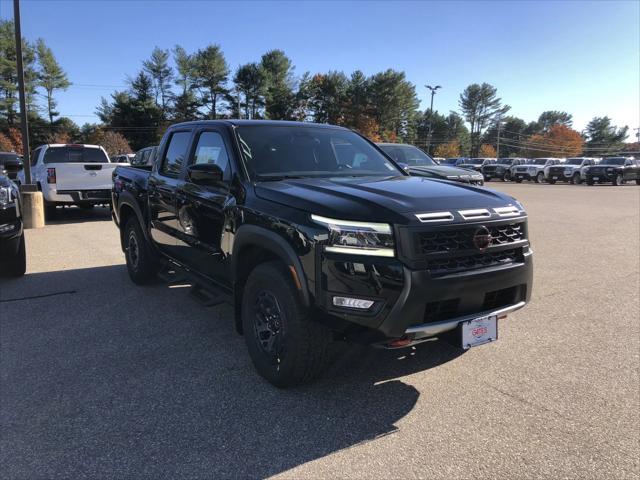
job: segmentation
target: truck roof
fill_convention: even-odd
[[[220,120],[200,120],[178,123],[171,126],[173,128],[181,126],[211,125],[254,126],[285,126],[308,127],[348,130],[347,128],[333,125],[308,122],[274,120],[257,120],[235,119],[224,119]]]

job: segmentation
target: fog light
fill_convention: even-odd
[[[348,297],[343,297],[333,296],[333,306],[352,308],[359,309],[369,309],[374,303],[374,301],[370,300],[361,299]]]

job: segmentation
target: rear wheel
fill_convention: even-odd
[[[24,275],[26,271],[26,251],[24,233],[23,233],[19,240],[18,250],[16,254],[6,259],[0,259],[4,265],[2,269],[5,271],[7,276],[12,277],[19,277]]]
[[[153,281],[158,271],[159,262],[149,245],[143,234],[137,218],[131,217],[125,225],[124,236],[125,254],[128,273],[132,281],[137,284],[148,284]]]
[[[576,173],[572,176],[571,181],[571,183],[575,185],[578,185],[582,183],[582,179],[581,178],[580,173]]]
[[[640,185],[640,179],[636,179],[636,185]]]
[[[310,319],[307,310],[301,302],[291,279],[290,274],[282,263],[276,261],[259,264],[251,273],[247,281],[242,297],[241,315],[245,340],[251,358],[258,373],[278,388],[282,388],[306,383],[316,378],[325,368],[328,357],[328,347],[331,341],[331,333],[325,326]]]
[[[543,183],[544,179],[544,173],[539,171],[535,178],[535,182],[538,183]]]
[[[613,181],[613,185],[616,186],[620,186],[624,183],[622,174],[617,174],[614,179]]]

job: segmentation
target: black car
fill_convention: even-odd
[[[525,163],[527,159],[519,158],[499,158],[496,163],[492,163],[482,166],[481,169],[485,181],[489,181],[493,179],[499,179],[503,181],[510,181],[512,177],[511,168]]]
[[[136,152],[134,156],[130,161],[131,165],[140,166],[149,166],[153,164],[155,157],[157,146],[149,146],[151,147],[146,147]]]
[[[163,266],[178,270],[192,279],[195,290],[215,295],[211,302],[227,299],[234,307],[236,329],[244,335],[249,354],[258,372],[280,388],[309,381],[323,370],[332,340],[352,340],[386,348],[407,347],[445,334],[457,338],[457,346],[465,348],[497,340],[497,320],[524,306],[531,296],[533,271],[526,212],[520,203],[503,193],[437,179],[411,176],[367,139],[346,128],[308,123],[246,120],[220,120],[175,124],[165,132],[152,167],[118,166],[114,172],[112,198],[114,220],[118,226],[130,279],[139,284],[149,283]]]
[[[17,186],[0,170],[0,276],[5,276],[16,277],[24,275],[26,268],[26,254],[21,209],[21,198]]]
[[[492,158],[470,158],[457,166],[463,169],[472,170],[481,173],[483,168],[488,165],[496,164],[496,159]]]
[[[5,172],[6,176],[13,180],[17,178],[18,173],[23,167],[23,162],[21,156],[14,152],[0,152],[0,172]]]
[[[621,185],[628,181],[634,181],[640,186],[640,160],[630,157],[606,157],[598,165],[587,168],[585,173],[587,185],[593,185],[597,183],[611,183],[616,186]]]
[[[469,170],[445,165],[438,164],[428,155],[417,147],[408,144],[378,143],[377,145],[388,155],[404,168],[410,175],[442,179],[477,185],[484,185],[484,180],[482,175],[471,172]]]

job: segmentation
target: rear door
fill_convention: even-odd
[[[55,169],[56,189],[60,191],[101,190],[111,190],[111,175],[117,165],[110,162],[104,150],[96,147],[87,147],[83,145],[50,146],[45,152],[43,160],[44,167],[48,169]]]
[[[176,208],[176,190],[179,183],[183,164],[185,163],[192,134],[191,130],[177,130],[170,133],[167,141],[163,144],[160,158],[156,163],[149,178],[148,187],[148,195],[150,219],[150,229],[151,235],[158,248],[171,257],[176,258],[177,235],[179,231],[179,226]]]
[[[232,164],[230,160],[230,144],[224,129],[218,129],[214,127],[206,127],[195,132],[189,164],[216,164],[224,173],[221,181],[212,185],[198,185],[191,182],[187,176],[181,181],[176,195],[180,232],[178,236],[178,255],[184,263],[223,286],[228,284],[227,263],[221,249],[221,243],[225,227],[225,211],[235,201],[230,192],[230,183],[232,175]]]

